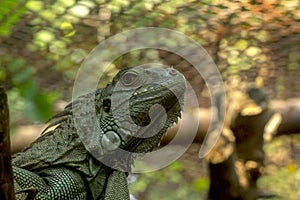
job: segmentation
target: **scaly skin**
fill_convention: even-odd
[[[113,81],[104,88],[93,93],[82,96],[66,107],[65,110],[53,117],[54,121],[52,125],[59,125],[53,130],[46,129],[44,134],[23,151],[13,156],[13,166],[16,195],[18,199],[39,199],[43,200],[50,199],[83,199],[129,200],[129,195],[125,171],[129,171],[135,156],[126,152],[143,153],[151,151],[157,146],[169,126],[175,122],[180,115],[184,92],[186,87],[184,76],[174,69],[144,68],[136,67],[123,69],[114,77]],[[166,112],[166,121],[162,125],[163,115],[159,111],[152,116],[150,108],[157,104],[163,106]],[[89,135],[85,137],[83,142],[78,133]],[[100,126],[101,130],[93,128],[97,122]],[[101,158],[107,165],[102,164],[95,156]],[[126,116],[126,110],[129,106],[130,117]],[[93,110],[97,113],[94,117],[89,117]],[[99,146],[92,145],[99,142]],[[76,121],[79,117],[82,121]],[[76,122],[81,126],[75,126]],[[148,133],[153,135],[147,137]]]

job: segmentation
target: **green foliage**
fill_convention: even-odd
[[[300,177],[300,169],[295,171],[291,170],[290,171],[288,166],[284,168],[278,168],[274,166],[273,165],[273,170],[272,174],[270,174],[259,179],[258,185],[261,187],[273,192],[279,195],[279,197],[278,198],[274,198],[274,200],[284,199],[295,200],[299,200],[300,192],[299,193]]]
[[[43,92],[39,87],[35,78],[35,71],[33,67],[27,65],[23,59],[17,59],[11,56],[7,55],[0,55],[1,65],[6,67],[1,68],[2,73],[6,77],[1,81],[9,81],[11,85],[12,89],[8,91],[8,96],[10,107],[10,111],[15,121],[19,120],[23,117],[28,119],[34,122],[38,121],[42,122],[46,120],[53,114],[52,109],[52,105],[54,101],[59,97],[59,93],[55,91],[48,93]]]
[[[258,182],[258,186],[279,195],[279,197],[274,199],[281,199],[298,200],[300,195],[299,189],[300,181],[300,166],[296,163],[295,163],[291,157],[293,154],[290,144],[292,138],[286,136],[282,136],[274,139],[271,143],[266,144],[264,148],[267,155],[267,160],[268,162],[264,171],[264,176],[261,177]],[[295,145],[299,146],[300,144],[299,136],[293,138]],[[299,156],[297,153],[295,156]]]
[[[190,180],[187,180],[183,174],[183,167],[181,162],[177,161],[164,169],[157,171],[140,175],[138,177],[137,181],[130,185],[130,193],[137,197],[139,199],[155,200],[159,199],[164,200],[198,199],[205,198],[209,185],[209,180],[206,178],[200,178],[195,181],[191,182]]]
[[[9,36],[11,32],[11,30],[14,26],[21,18],[25,13],[26,10],[24,5],[25,1],[23,0],[22,1],[18,0],[3,0],[1,1],[0,2],[0,36]]]
[[[37,84],[33,81],[30,81],[25,84],[19,87],[19,90],[21,95],[24,99],[25,103],[24,104],[24,112],[27,118],[28,118],[32,121],[43,121],[43,122],[48,119],[53,114],[52,109],[51,100],[52,100],[51,96],[55,95],[55,92],[50,95],[48,95],[43,92],[38,88]]]

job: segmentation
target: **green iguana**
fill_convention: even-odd
[[[12,163],[13,164],[14,182],[17,199],[59,199],[63,200],[70,199],[79,199],[129,200],[129,194],[127,182],[127,175],[136,153],[145,153],[151,151],[158,146],[162,137],[166,131],[180,116],[186,84],[184,76],[172,68],[147,68],[135,67],[121,70],[106,87],[80,97],[72,103],[65,107],[63,111],[52,117],[53,123],[49,126],[58,125],[52,130],[46,129],[45,133],[23,151],[14,155]],[[87,150],[82,138],[80,138],[80,134],[98,130],[96,138],[84,138],[87,142],[98,141],[100,145]],[[163,115],[160,111],[151,114],[151,108],[159,103],[164,109]],[[96,119],[93,123],[93,117],[84,120],[91,112],[91,104],[96,112]],[[77,129],[75,121],[75,113],[83,118]],[[125,117],[124,105],[129,105],[129,119]],[[99,124],[100,129],[89,128],[94,124]],[[112,100],[114,95],[115,107],[113,111]],[[155,126],[147,126],[150,124],[159,124]]]

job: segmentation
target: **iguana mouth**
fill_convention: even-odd
[[[181,91],[177,88],[169,88],[165,86],[157,85],[152,84],[152,85],[145,86],[141,88],[136,92],[133,95],[130,99],[130,111],[130,115],[132,119],[136,124],[140,126],[144,126],[148,125],[151,121],[149,114],[151,107],[157,104],[161,105],[167,113],[171,113],[170,111],[175,112],[171,109],[178,103],[179,104],[178,111],[180,112],[183,101],[183,94],[181,89]],[[133,109],[140,106],[142,109]]]

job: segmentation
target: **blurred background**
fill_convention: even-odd
[[[213,59],[220,71],[224,81],[236,79],[242,84],[251,83],[266,89],[271,100],[287,101],[292,98],[298,104],[300,81],[300,2],[296,0],[244,0],[240,1],[218,0],[173,0],[169,1],[159,0],[136,1],[112,0],[1,0],[0,8],[0,82],[7,90],[10,108],[11,135],[14,140],[24,142],[32,140],[33,135],[43,129],[43,123],[53,114],[61,110],[71,100],[73,83],[81,63],[93,48],[100,42],[117,33],[139,27],[162,27],[181,32],[201,44]],[[178,199],[201,199],[206,196],[210,181],[208,177],[206,163],[198,158],[200,143],[195,143],[180,159],[166,168],[159,171],[138,176],[130,187],[130,192],[140,199],[154,200],[159,199],[169,200]],[[264,175],[258,180],[258,185],[280,195],[282,199],[299,199],[300,171],[300,136],[290,134],[275,138],[264,146],[266,155]],[[120,57],[106,70],[104,81],[99,84],[104,87],[122,67],[157,61],[173,66],[182,72],[197,93],[200,106],[205,110],[210,107],[210,97],[204,82],[190,64],[182,58],[169,52],[148,49],[132,52]]]

